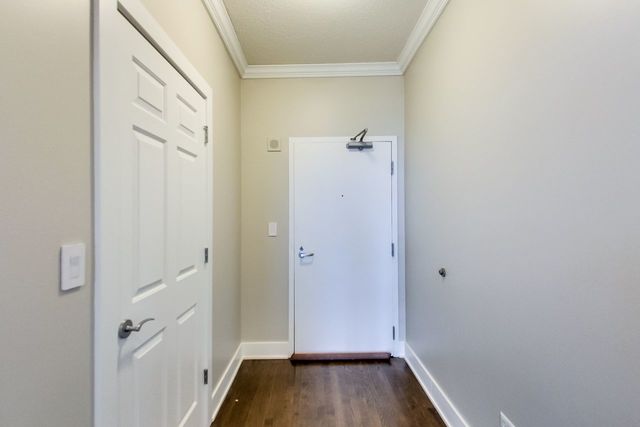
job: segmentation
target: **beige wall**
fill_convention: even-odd
[[[2,60],[0,75],[0,258],[0,426],[87,426],[91,424],[92,355],[91,216],[91,119],[89,2],[77,0],[64,1],[46,0],[37,2],[0,1],[0,56]],[[88,249],[88,284],[80,289],[62,294],[59,290],[58,268],[60,244],[84,241]]]
[[[640,426],[640,285],[640,182],[639,178],[640,140],[640,4],[637,0],[577,1],[452,0],[406,74],[407,339],[410,345],[472,426],[498,426],[498,411],[504,410],[517,426]],[[443,282],[436,273],[439,267],[446,266],[450,274]]]
[[[242,80],[242,87],[242,273],[242,336],[244,341],[288,341],[288,138],[294,136],[340,136],[351,135],[368,126],[370,135],[397,135],[402,142],[403,136],[403,77],[373,77],[360,78]],[[283,151],[274,153],[266,151],[267,137],[281,138]],[[278,222],[279,234],[277,238],[267,238],[267,224],[270,220]]]
[[[212,126],[214,150],[214,216],[213,221],[214,237],[213,262],[213,361],[212,384],[216,384],[240,343],[240,123],[240,78],[201,0],[144,0],[145,4],[173,40],[213,88],[213,119]]]

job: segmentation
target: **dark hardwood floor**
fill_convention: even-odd
[[[256,426],[332,426],[364,426],[368,427],[397,426],[441,427],[445,426],[403,359],[391,359],[391,362],[327,362],[294,364],[286,360],[262,361],[244,361],[212,426],[217,427]]]

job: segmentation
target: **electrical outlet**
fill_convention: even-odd
[[[500,427],[515,427],[515,426],[504,413],[500,412]]]

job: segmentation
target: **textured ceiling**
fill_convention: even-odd
[[[408,37],[428,0],[224,0],[225,4],[249,65],[343,63],[396,61]]]

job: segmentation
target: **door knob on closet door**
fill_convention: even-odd
[[[123,339],[128,337],[132,332],[139,332],[142,328],[145,323],[155,320],[154,318],[148,318],[141,321],[141,322],[134,326],[131,319],[127,319],[120,324],[118,331],[118,336]]]

